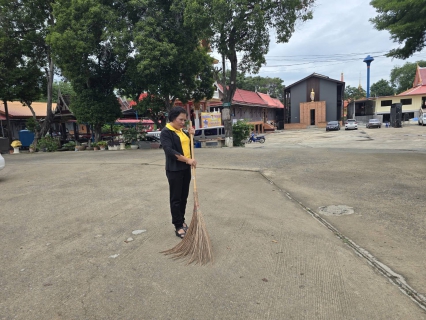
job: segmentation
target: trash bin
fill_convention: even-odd
[[[195,141],[195,148],[201,148],[201,142],[199,141]]]
[[[28,130],[23,130],[19,131],[19,140],[21,141],[22,147],[28,148],[33,142],[35,137],[34,133]]]

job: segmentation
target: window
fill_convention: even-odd
[[[402,99],[400,100],[402,105],[411,105],[412,103],[412,99]]]
[[[206,129],[204,130],[204,134],[206,137],[209,136],[217,135],[217,129],[215,128],[213,129]]]
[[[382,107],[387,106],[391,106],[392,104],[392,100],[383,100],[382,102],[381,100],[381,105]]]

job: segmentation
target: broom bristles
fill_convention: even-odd
[[[178,259],[188,257],[189,259],[187,263],[188,264],[194,263],[203,265],[209,262],[213,262],[211,243],[204,221],[202,214],[199,208],[198,197],[198,193],[194,189],[194,210],[190,225],[185,236],[180,243],[171,249],[161,252],[167,255],[173,255],[173,259]]]

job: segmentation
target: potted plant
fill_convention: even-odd
[[[105,150],[106,146],[107,146],[107,142],[105,141],[101,141],[97,142],[97,144],[99,148],[101,151]]]
[[[92,146],[94,151],[100,150],[99,149],[99,147],[97,143],[96,142],[92,142],[94,143],[91,143],[91,148]]]
[[[78,144],[75,146],[75,150],[78,151],[84,151],[86,149],[86,145],[84,144]]]
[[[112,140],[108,141],[108,150],[119,150],[119,142],[117,141]]]
[[[36,152],[35,151],[35,148],[33,144],[30,144],[29,148],[29,152],[32,153]]]
[[[123,139],[120,139],[119,142],[119,150],[125,150],[125,146],[126,144]]]
[[[19,150],[19,149],[22,145],[20,141],[18,140],[14,140],[11,144],[11,145],[14,149],[14,152],[12,153],[16,154],[20,153]]]

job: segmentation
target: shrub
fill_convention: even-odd
[[[128,127],[130,128],[125,128],[123,131],[124,142],[127,144],[129,144],[137,140],[138,134],[138,133],[137,129],[133,127]]]
[[[124,128],[124,126],[114,124],[113,126],[112,124],[112,133],[115,134],[120,133]],[[111,125],[107,124],[106,124],[102,126],[101,131],[103,133],[111,133]]]
[[[39,122],[34,119],[35,118],[31,117],[26,120],[26,128],[30,131],[34,133],[39,130],[40,130],[41,127]]]
[[[40,139],[39,138],[38,145],[39,149],[44,149],[49,152],[55,151],[58,149],[59,145],[59,140],[49,136],[47,136]]]
[[[245,146],[245,142],[250,135],[250,133],[253,129],[253,126],[249,124],[244,120],[238,120],[233,126],[233,142],[234,146],[240,146],[244,147]]]
[[[75,150],[76,143],[74,141],[70,141],[62,145],[63,148],[67,148],[68,150],[73,151]]]

